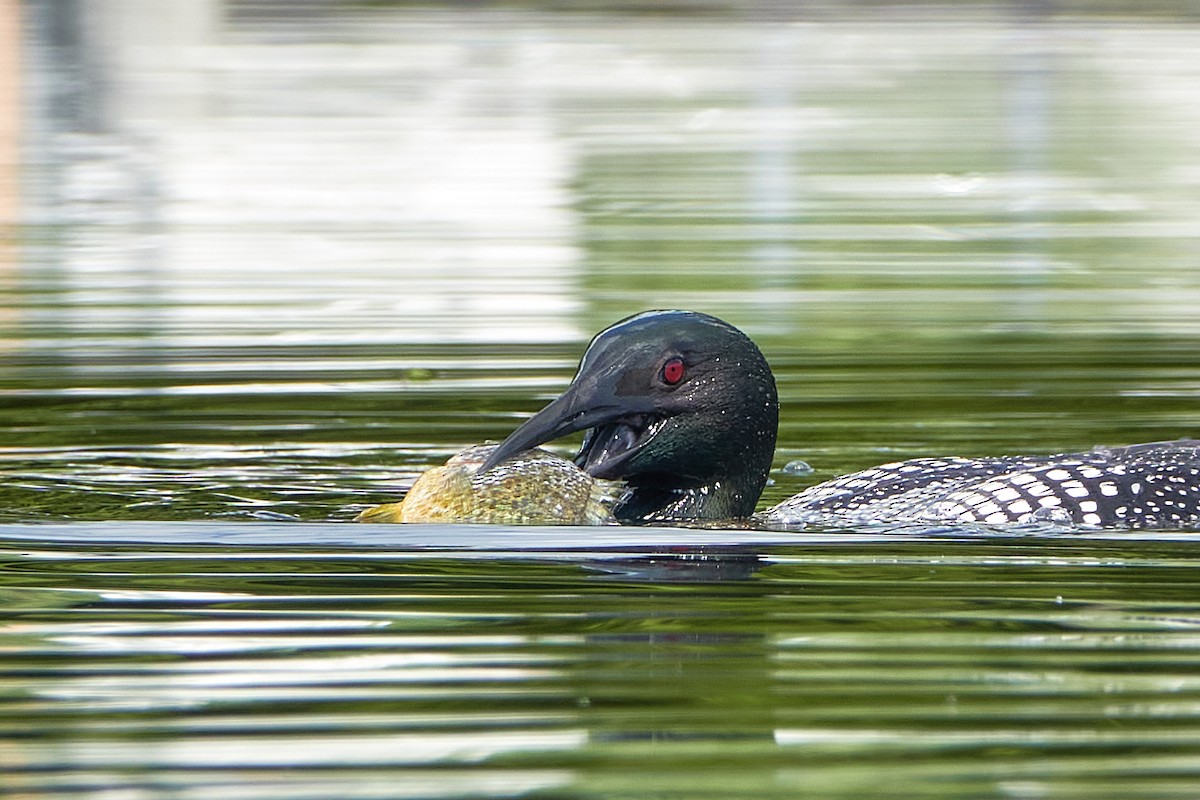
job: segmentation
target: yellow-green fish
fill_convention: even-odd
[[[623,483],[594,478],[569,461],[539,448],[526,451],[481,474],[479,469],[497,445],[480,445],[470,447],[450,458],[444,466],[432,468],[418,477],[402,502],[374,506],[359,514],[354,521],[377,523],[475,523],[525,525],[600,525],[614,522],[610,507],[625,493]]]

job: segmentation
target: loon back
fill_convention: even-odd
[[[1200,441],[1188,439],[1057,455],[986,458],[924,458],[886,464],[813,486],[761,514],[770,522],[838,524],[881,522],[970,522],[988,524],[1047,522],[1095,526],[1180,528],[1200,526]]]

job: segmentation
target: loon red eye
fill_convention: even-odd
[[[686,369],[683,359],[678,357],[673,357],[664,364],[661,371],[661,377],[664,383],[674,386],[680,383],[684,377]]]

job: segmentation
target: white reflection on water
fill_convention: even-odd
[[[470,341],[577,338],[573,284],[578,254],[573,235],[570,152],[545,113],[545,87],[528,79],[544,66],[531,59],[518,31],[500,34],[463,16],[432,40],[421,21],[378,29],[366,18],[351,38],[281,41],[198,0],[166,0],[148,15],[138,3],[113,3],[57,24],[79,25],[97,96],[87,97],[100,121],[97,131],[80,132],[67,120],[43,144],[60,180],[44,188],[38,219],[78,224],[62,265],[74,277],[77,324],[93,329],[128,321],[138,294],[150,291],[153,305],[143,322],[167,338],[193,329],[287,332],[293,342],[330,341],[330,326],[345,336],[360,327],[368,341]],[[42,81],[54,81],[57,52],[37,52]]]
[[[813,281],[882,275],[907,280],[937,273],[1002,285],[1004,292],[972,298],[995,315],[1046,322],[1068,312],[1052,293],[1062,281],[1100,317],[1128,308],[1123,298],[1089,294],[1095,287],[1144,292],[1135,315],[1140,329],[1194,324],[1195,284],[1186,246],[1200,220],[1194,129],[1194,30],[1162,25],[1066,25],[1000,9],[961,15],[862,18],[782,13],[781,18],[619,17],[504,10],[288,6],[277,15],[237,3],[165,0],[150,15],[132,1],[91,7],[75,24],[80,45],[31,47],[30,223],[62,225],[66,241],[31,249],[26,271],[65,282],[69,325],[92,336],[118,327],[152,332],[164,346],[271,336],[281,343],[576,341],[591,331],[583,316],[597,303],[615,303],[626,311],[662,304],[631,279],[596,288],[590,276],[680,274],[673,303],[749,307],[764,330],[787,331],[791,316],[841,318],[864,302],[853,280],[836,294],[814,292]],[[1140,264],[1047,244],[1075,238],[1172,243]],[[902,294],[867,286],[900,317],[938,317],[937,292]],[[958,245],[882,254],[878,246],[939,242]],[[31,31],[50,27],[50,12],[34,4]],[[705,276],[741,279],[708,287]]]
[[[510,652],[487,654],[417,653],[377,654],[304,658],[292,657],[284,661],[241,659],[222,662],[219,670],[202,663],[164,667],[160,665],[143,670],[138,676],[84,679],[77,686],[64,688],[66,696],[80,692],[112,696],[145,692],[145,698],[156,694],[173,695],[216,688],[260,687],[265,694],[273,687],[320,686],[335,688],[341,685],[360,686],[370,684],[400,685],[415,684],[460,684],[502,682],[535,682],[559,676],[553,670],[531,667],[503,666],[525,660],[525,656]],[[533,661],[558,661],[542,657]],[[203,703],[203,695],[196,698]]]
[[[567,729],[563,730],[514,730],[499,732],[457,732],[446,734],[428,731],[411,734],[359,734],[342,738],[323,736],[287,736],[271,742],[259,737],[177,738],[131,747],[127,741],[105,741],[100,738],[70,744],[69,760],[78,767],[126,768],[131,767],[202,768],[217,764],[230,769],[253,767],[271,768],[341,766],[449,764],[475,764],[500,755],[527,752],[544,753],[583,747],[587,742],[587,731]],[[33,746],[22,748],[26,766],[60,766],[64,755],[58,746]]]
[[[1062,746],[1095,747],[1120,743],[1125,735],[1124,731],[1086,730],[1070,728],[1037,727],[1026,729],[989,728],[986,732],[968,731],[928,731],[917,728],[884,730],[808,729],[780,729],[775,732],[775,743],[787,746],[800,746],[810,749],[832,748],[841,753],[850,750],[882,747],[907,752],[943,752],[948,749],[982,747],[1023,747],[1050,748]],[[1167,747],[1176,744],[1191,744],[1191,735],[1178,730],[1168,723],[1144,731],[1145,741],[1153,746]]]
[[[107,772],[98,768],[86,774],[90,798],[163,797],[166,791],[171,800],[282,800],[405,800],[409,798],[522,797],[539,790],[552,790],[572,782],[572,773],[562,770],[532,769],[487,769],[455,770],[406,768],[401,779],[393,772],[375,772],[366,768],[356,769],[352,783],[336,771],[332,777],[324,770],[254,770],[235,783],[206,771],[164,771],[145,781],[136,790],[122,773]],[[22,776],[14,787],[35,790],[44,786],[52,792],[62,783],[57,780]],[[72,800],[84,795],[72,794]]]

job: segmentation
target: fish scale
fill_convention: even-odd
[[[611,507],[626,491],[622,483],[593,478],[570,461],[538,448],[524,452],[489,471],[479,470],[496,445],[475,445],[467,448],[450,458],[444,466],[431,468],[418,477],[401,502],[385,504],[366,509],[356,517],[356,521],[376,523],[448,523],[600,525],[613,522]]]
[[[819,484],[762,513],[765,519],[781,523],[954,522],[1005,524],[1043,521],[1088,526],[1179,528],[1200,526],[1200,441],[1189,439],[1063,454],[985,458],[923,458],[885,464]]]

